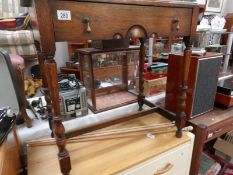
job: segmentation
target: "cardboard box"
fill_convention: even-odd
[[[233,164],[233,144],[231,143],[226,141],[226,140],[219,138],[218,138],[214,145],[215,151],[216,149],[215,154],[223,159],[227,162]]]
[[[199,173],[197,174],[202,175],[216,175],[220,172],[221,168],[221,165],[212,158],[205,153],[202,153],[200,166],[199,171]]]
[[[150,80],[148,80],[144,79],[144,94],[146,97],[157,94],[163,92],[165,92],[166,88],[167,77],[163,77],[161,78]],[[136,81],[136,91],[139,92],[139,78],[137,78]]]
[[[221,173],[219,174],[222,175],[233,175],[233,165],[232,165],[228,164],[230,165],[225,165]]]

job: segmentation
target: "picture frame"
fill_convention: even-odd
[[[206,7],[206,11],[211,12],[221,12],[222,7],[223,3],[224,0],[207,0]]]

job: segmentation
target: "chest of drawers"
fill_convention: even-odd
[[[118,174],[121,175],[157,175],[161,174],[168,175],[175,175],[173,174],[182,175],[188,175],[189,173],[190,162],[192,153],[193,138],[194,138],[192,134],[188,132],[188,137],[190,137],[190,141],[187,142],[183,144],[173,148],[152,158],[141,163]]]
[[[72,165],[71,175],[79,174],[84,175],[107,175],[111,174],[128,175],[152,175],[156,174],[175,175],[173,174],[182,175],[188,175],[191,159],[194,137],[194,135],[186,132],[182,138],[176,138],[174,133],[168,133],[162,134],[155,135],[155,138],[150,138],[145,135],[107,140],[87,142],[82,142],[71,144],[66,144],[70,154]],[[49,171],[51,175],[56,175],[60,174],[59,163],[57,159],[57,150],[56,145],[52,145],[48,146],[38,146],[34,147],[28,146],[28,175],[38,175],[45,174]],[[147,116],[138,118],[131,121],[125,122],[116,126],[117,127],[121,126],[125,127],[136,126],[169,121],[167,119],[157,114],[156,118],[153,114],[148,114]]]

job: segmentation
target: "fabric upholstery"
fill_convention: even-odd
[[[0,48],[2,48],[6,50],[10,53],[21,55],[34,55],[38,53],[34,44],[34,38],[31,30],[22,30],[12,31],[4,30],[0,30]],[[26,8],[20,7],[20,0],[0,0],[0,18],[2,17],[15,18],[20,16],[20,14],[27,14],[26,12]],[[21,29],[25,28],[25,25],[28,24],[29,20],[29,15],[18,28],[15,29]]]
[[[25,45],[11,46],[0,46],[2,48],[6,50],[10,53],[12,53],[20,55],[33,55],[37,54],[37,51],[34,44],[27,44],[29,45]]]
[[[13,67],[17,68],[18,66],[20,69],[24,69],[25,67],[24,60],[21,56],[13,54],[8,55],[10,56],[10,59],[12,63]]]
[[[27,30],[14,31],[0,30],[0,47],[6,50],[10,53],[12,53],[22,55],[34,55],[38,52],[37,51],[34,44],[34,40],[32,32],[33,31]]]
[[[29,30],[10,31],[4,30],[0,30],[0,46],[5,46],[20,45],[33,44],[34,42],[34,40],[32,32]]]
[[[0,0],[0,17],[13,17],[13,18],[18,16],[22,13],[25,13],[26,12],[26,8],[20,7],[20,0]]]

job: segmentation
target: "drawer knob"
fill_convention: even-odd
[[[90,18],[88,16],[84,16],[82,19],[82,23],[85,24],[86,24],[86,32],[90,33],[91,32],[90,23],[89,25],[90,21]]]
[[[161,175],[167,172],[172,169],[174,165],[170,163],[168,163],[165,167],[161,169],[156,171],[157,172],[153,175]]]
[[[178,18],[176,17],[174,17],[172,21],[172,32],[176,33],[177,32],[180,30],[180,23],[178,22],[180,22]]]
[[[222,129],[218,129],[214,131],[214,133],[218,133],[222,131]]]

